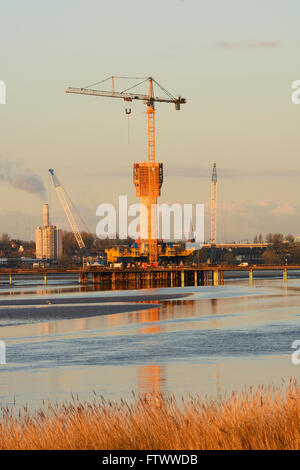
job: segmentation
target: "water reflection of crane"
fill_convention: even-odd
[[[217,364],[214,364],[214,373],[216,385],[216,390],[217,398],[220,400],[222,396],[221,379],[221,366],[219,363],[215,363]],[[218,315],[219,311],[218,306],[218,300],[216,299],[211,299],[210,304],[211,302],[211,311],[213,315]],[[220,322],[217,317],[216,319],[212,321],[213,326],[216,330],[220,328]]]
[[[150,335],[158,333],[162,331],[161,327],[158,322],[160,318],[160,307],[150,309],[146,309],[135,312],[128,312],[128,315],[118,314],[109,315],[101,317],[101,321],[104,327],[113,328],[119,327],[125,324],[132,323],[137,323],[139,326],[137,331],[139,334]],[[139,389],[142,393],[149,392],[161,392],[162,385],[165,380],[165,372],[164,367],[156,364],[149,364],[138,367],[138,385]],[[94,326],[90,324],[95,319],[89,318],[70,319],[67,324],[59,322],[44,322],[39,324],[39,333],[44,335],[61,333],[70,328],[70,320],[72,323],[72,331],[83,331]],[[146,303],[156,304],[159,305],[159,301],[147,301]],[[96,322],[99,328],[99,317]],[[167,313],[171,314],[171,310]]]

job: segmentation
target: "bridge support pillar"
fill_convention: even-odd
[[[283,282],[287,282],[287,269],[284,269],[283,272]]]
[[[213,284],[214,286],[218,286],[219,284],[219,272],[218,270],[214,270],[213,273]]]
[[[111,287],[114,291],[115,290],[116,274],[115,272],[112,272],[111,277]]]
[[[185,283],[185,272],[183,271],[181,271],[181,287],[184,287]]]
[[[78,280],[79,284],[88,284],[88,273],[85,273],[79,272],[78,276]]]
[[[249,271],[249,284],[252,285],[253,283],[253,271],[251,268]]]
[[[92,273],[92,283],[93,285],[98,284],[100,284],[100,273],[96,272]]]

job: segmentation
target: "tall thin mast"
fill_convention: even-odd
[[[213,166],[211,185],[211,240],[211,244],[216,244],[217,240],[217,174],[216,163],[214,163]]]

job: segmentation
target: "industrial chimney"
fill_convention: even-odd
[[[43,209],[43,223],[44,227],[48,227],[49,225],[49,208],[48,204],[44,204]]]
[[[48,204],[43,204],[43,225],[41,228],[40,226],[36,228],[36,258],[39,259],[51,261],[51,260],[55,260],[62,256],[62,233],[55,225],[50,225],[49,216],[49,208]]]

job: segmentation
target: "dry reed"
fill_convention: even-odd
[[[279,388],[259,386],[256,390],[252,388],[239,393],[234,393],[220,401],[191,396],[179,400],[172,396],[155,393],[134,398],[132,402],[121,401],[115,402],[96,397],[90,402],[82,402],[74,397],[68,402],[44,405],[43,409],[32,413],[27,407],[20,409],[4,407],[0,408],[0,449],[82,449],[123,450],[142,449],[146,450],[229,449],[300,449],[300,387],[294,379],[288,385]]]

